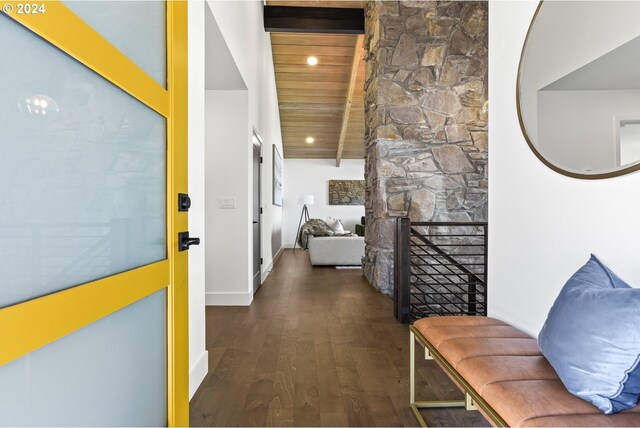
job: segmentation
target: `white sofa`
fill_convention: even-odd
[[[309,235],[308,248],[312,265],[361,265],[361,261],[364,254],[365,243],[364,242],[364,237],[357,236],[314,237]]]

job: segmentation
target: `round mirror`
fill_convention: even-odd
[[[579,178],[603,178],[619,175],[640,169],[640,23],[640,1],[545,1],[540,3],[529,30],[521,56],[517,88],[519,120],[525,137],[534,153],[549,167],[563,174]]]

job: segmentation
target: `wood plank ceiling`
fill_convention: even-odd
[[[271,33],[271,39],[275,69],[285,158],[337,159],[340,137],[355,55],[359,57],[352,101],[349,107],[341,159],[362,159],[364,155],[364,86],[365,68],[362,36],[354,35],[283,33]],[[363,7],[363,1],[310,1],[268,0],[267,5],[322,7]],[[314,55],[318,60],[317,66],[307,65],[307,58]],[[308,137],[315,139],[311,145],[305,141]]]

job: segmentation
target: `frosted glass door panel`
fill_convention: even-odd
[[[0,308],[162,260],[166,258],[165,182],[166,168],[166,119],[6,16],[0,15],[0,156]]]
[[[0,426],[167,426],[166,383],[166,291],[162,290],[117,312],[8,364],[0,367]]]
[[[64,4],[83,20],[158,82],[162,86],[166,88],[166,3],[162,1],[147,0],[143,1],[116,1],[106,0],[100,1],[86,0],[76,1],[64,0]]]

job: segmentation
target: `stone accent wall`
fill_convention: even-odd
[[[387,294],[393,294],[393,248],[396,217],[408,216],[414,221],[487,221],[487,107],[488,17],[487,2],[447,1],[366,1],[365,159],[366,197],[366,248],[363,263],[365,276],[374,287]]]

